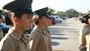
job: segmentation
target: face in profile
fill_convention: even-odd
[[[52,20],[51,19],[45,16],[43,16],[41,21],[43,25],[48,26],[52,25],[52,22],[51,24]]]
[[[30,14],[23,14],[20,20],[22,29],[26,30],[30,29],[32,20],[32,15]]]
[[[52,19],[49,18],[48,21],[48,26],[51,26],[52,24]]]

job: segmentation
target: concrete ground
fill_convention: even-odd
[[[78,46],[79,48],[79,32],[81,28],[83,25],[79,20],[72,18],[65,20],[61,23],[59,23],[55,25],[49,27],[49,29],[51,33],[52,39],[52,43],[53,51],[79,51]]]

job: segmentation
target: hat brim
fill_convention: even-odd
[[[29,10],[27,11],[26,12],[26,13],[31,14],[35,15],[33,14],[35,14],[33,11]]]
[[[19,4],[17,2],[13,1],[9,3],[4,6],[3,5],[3,9],[5,9],[12,12],[23,12],[31,14],[34,14],[34,11],[33,13],[31,6],[30,8],[25,6],[24,8],[24,6],[22,7],[16,6]]]
[[[13,1],[9,3],[4,6],[3,5],[3,9],[11,10],[14,5],[15,7],[15,1]]]

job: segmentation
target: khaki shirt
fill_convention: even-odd
[[[50,32],[49,32],[38,27],[32,31],[29,37],[29,39],[30,47],[31,51],[52,51],[51,38]]]
[[[25,35],[23,33],[23,36],[21,36],[16,32],[14,30],[10,29],[9,31],[1,41],[0,44],[0,51],[30,51],[28,46],[28,42]]]
[[[81,45],[85,45],[87,47],[87,51],[90,51],[90,25],[86,25],[81,29],[80,34],[80,38],[79,36],[80,42]]]
[[[0,42],[3,37],[3,32],[1,28],[0,29]]]

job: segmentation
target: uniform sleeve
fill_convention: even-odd
[[[51,36],[50,34],[50,40],[49,41],[50,45],[49,43],[50,49],[50,51],[52,51],[52,44],[51,40]]]
[[[29,38],[30,50],[33,51],[37,51],[36,48],[37,50],[37,46],[40,40],[40,37],[39,32],[35,32],[31,34],[30,34]]]
[[[80,45],[84,45],[85,47],[86,43],[86,40],[85,35],[86,31],[84,27],[83,29],[80,30],[80,34],[79,39]]]
[[[10,39],[6,39],[3,43],[1,50],[2,51],[16,51],[16,47],[17,45],[14,40]]]
[[[3,37],[3,32],[0,28],[0,42]]]

